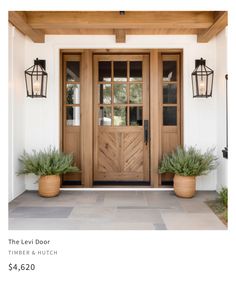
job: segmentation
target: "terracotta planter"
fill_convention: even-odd
[[[50,175],[46,176],[41,176],[39,180],[39,188],[38,192],[40,196],[45,197],[53,197],[57,196],[60,192],[60,176],[56,175]]]
[[[196,191],[196,177],[194,176],[185,176],[175,175],[174,178],[174,190],[177,196],[185,198],[190,198],[194,196]]]

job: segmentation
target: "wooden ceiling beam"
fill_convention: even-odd
[[[227,26],[227,12],[223,11],[183,11],[135,12],[129,11],[122,15],[118,12],[100,12],[56,11],[55,12],[49,11],[9,11],[9,21],[24,34],[30,37],[35,43],[41,43],[45,41],[45,34],[57,34],[66,35],[70,34],[93,35],[116,35],[116,42],[125,42],[126,35],[140,35],[197,34],[197,38],[198,42],[207,42],[213,37]]]
[[[10,11],[9,14],[9,22],[14,26],[21,32],[25,35],[29,36],[33,42],[38,43],[44,43],[45,41],[45,35],[42,31],[36,30],[33,29],[27,22],[27,14],[26,16],[25,12],[19,11],[18,12],[14,11]]]
[[[183,34],[191,35],[195,35],[199,32],[198,31],[197,29],[177,29],[174,28],[170,29],[125,29],[126,35],[185,35]],[[115,30],[113,29],[42,29],[43,33],[50,35],[113,35],[115,34]]]
[[[220,12],[222,13],[217,13],[215,19],[214,23],[211,26],[211,27],[206,30],[201,31],[198,35],[197,38],[197,42],[201,43],[205,43],[209,42],[209,41],[226,27],[228,23],[228,19],[227,12]]]
[[[202,11],[198,12],[194,11],[180,11],[136,12],[129,11],[122,15],[118,12],[92,12],[58,11],[54,12],[50,11],[27,11],[28,24],[34,29],[86,29],[90,28],[97,29],[141,29],[156,28],[161,29],[174,28],[182,28],[201,29],[208,28],[214,23],[214,12],[208,11]]]
[[[126,41],[126,31],[123,29],[115,29],[114,32],[116,39],[116,43],[125,43]]]

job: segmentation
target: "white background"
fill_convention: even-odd
[[[233,268],[235,264],[236,226],[235,222],[236,204],[234,177],[235,143],[235,115],[236,95],[233,83],[235,80],[235,49],[236,27],[235,20],[236,16],[235,1],[210,1],[205,0],[191,1],[197,3],[189,5],[190,1],[154,1],[128,1],[82,1],[75,0],[59,1],[40,1],[38,5],[32,1],[9,1],[1,5],[1,20],[0,24],[1,30],[1,112],[1,175],[1,254],[5,259],[0,261],[1,279],[6,272],[5,281],[46,281],[50,280],[61,281],[69,280],[76,281],[154,281],[168,282],[177,281],[222,281],[233,282],[236,278],[235,272]],[[8,145],[7,134],[8,127],[7,120],[8,87],[7,83],[8,49],[8,31],[7,10],[55,10],[55,6],[61,10],[89,10],[92,6],[94,10],[212,10],[229,10],[230,19],[228,32],[229,46],[229,85],[230,139],[229,146],[230,150],[229,169],[229,231],[137,231],[44,231],[8,231],[7,221],[8,183],[8,161],[7,149]],[[11,257],[7,256],[8,244],[7,238],[25,239],[38,238],[53,240],[51,248],[57,249],[60,254],[56,257],[18,257]],[[38,271],[30,273],[7,273],[9,262],[33,263],[37,265]]]

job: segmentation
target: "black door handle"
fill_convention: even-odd
[[[144,142],[147,146],[148,142],[148,138],[149,140],[148,134],[149,136],[148,132],[149,134],[149,121],[148,120],[144,120]]]

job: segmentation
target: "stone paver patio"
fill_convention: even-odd
[[[226,227],[218,218],[206,204],[205,201],[214,199],[218,196],[216,192],[198,192],[194,198],[190,199],[184,199],[176,197],[173,191],[62,191],[58,197],[52,198],[43,198],[38,196],[37,192],[27,191],[12,201],[9,205],[9,229],[12,230],[167,230],[226,230]]]

